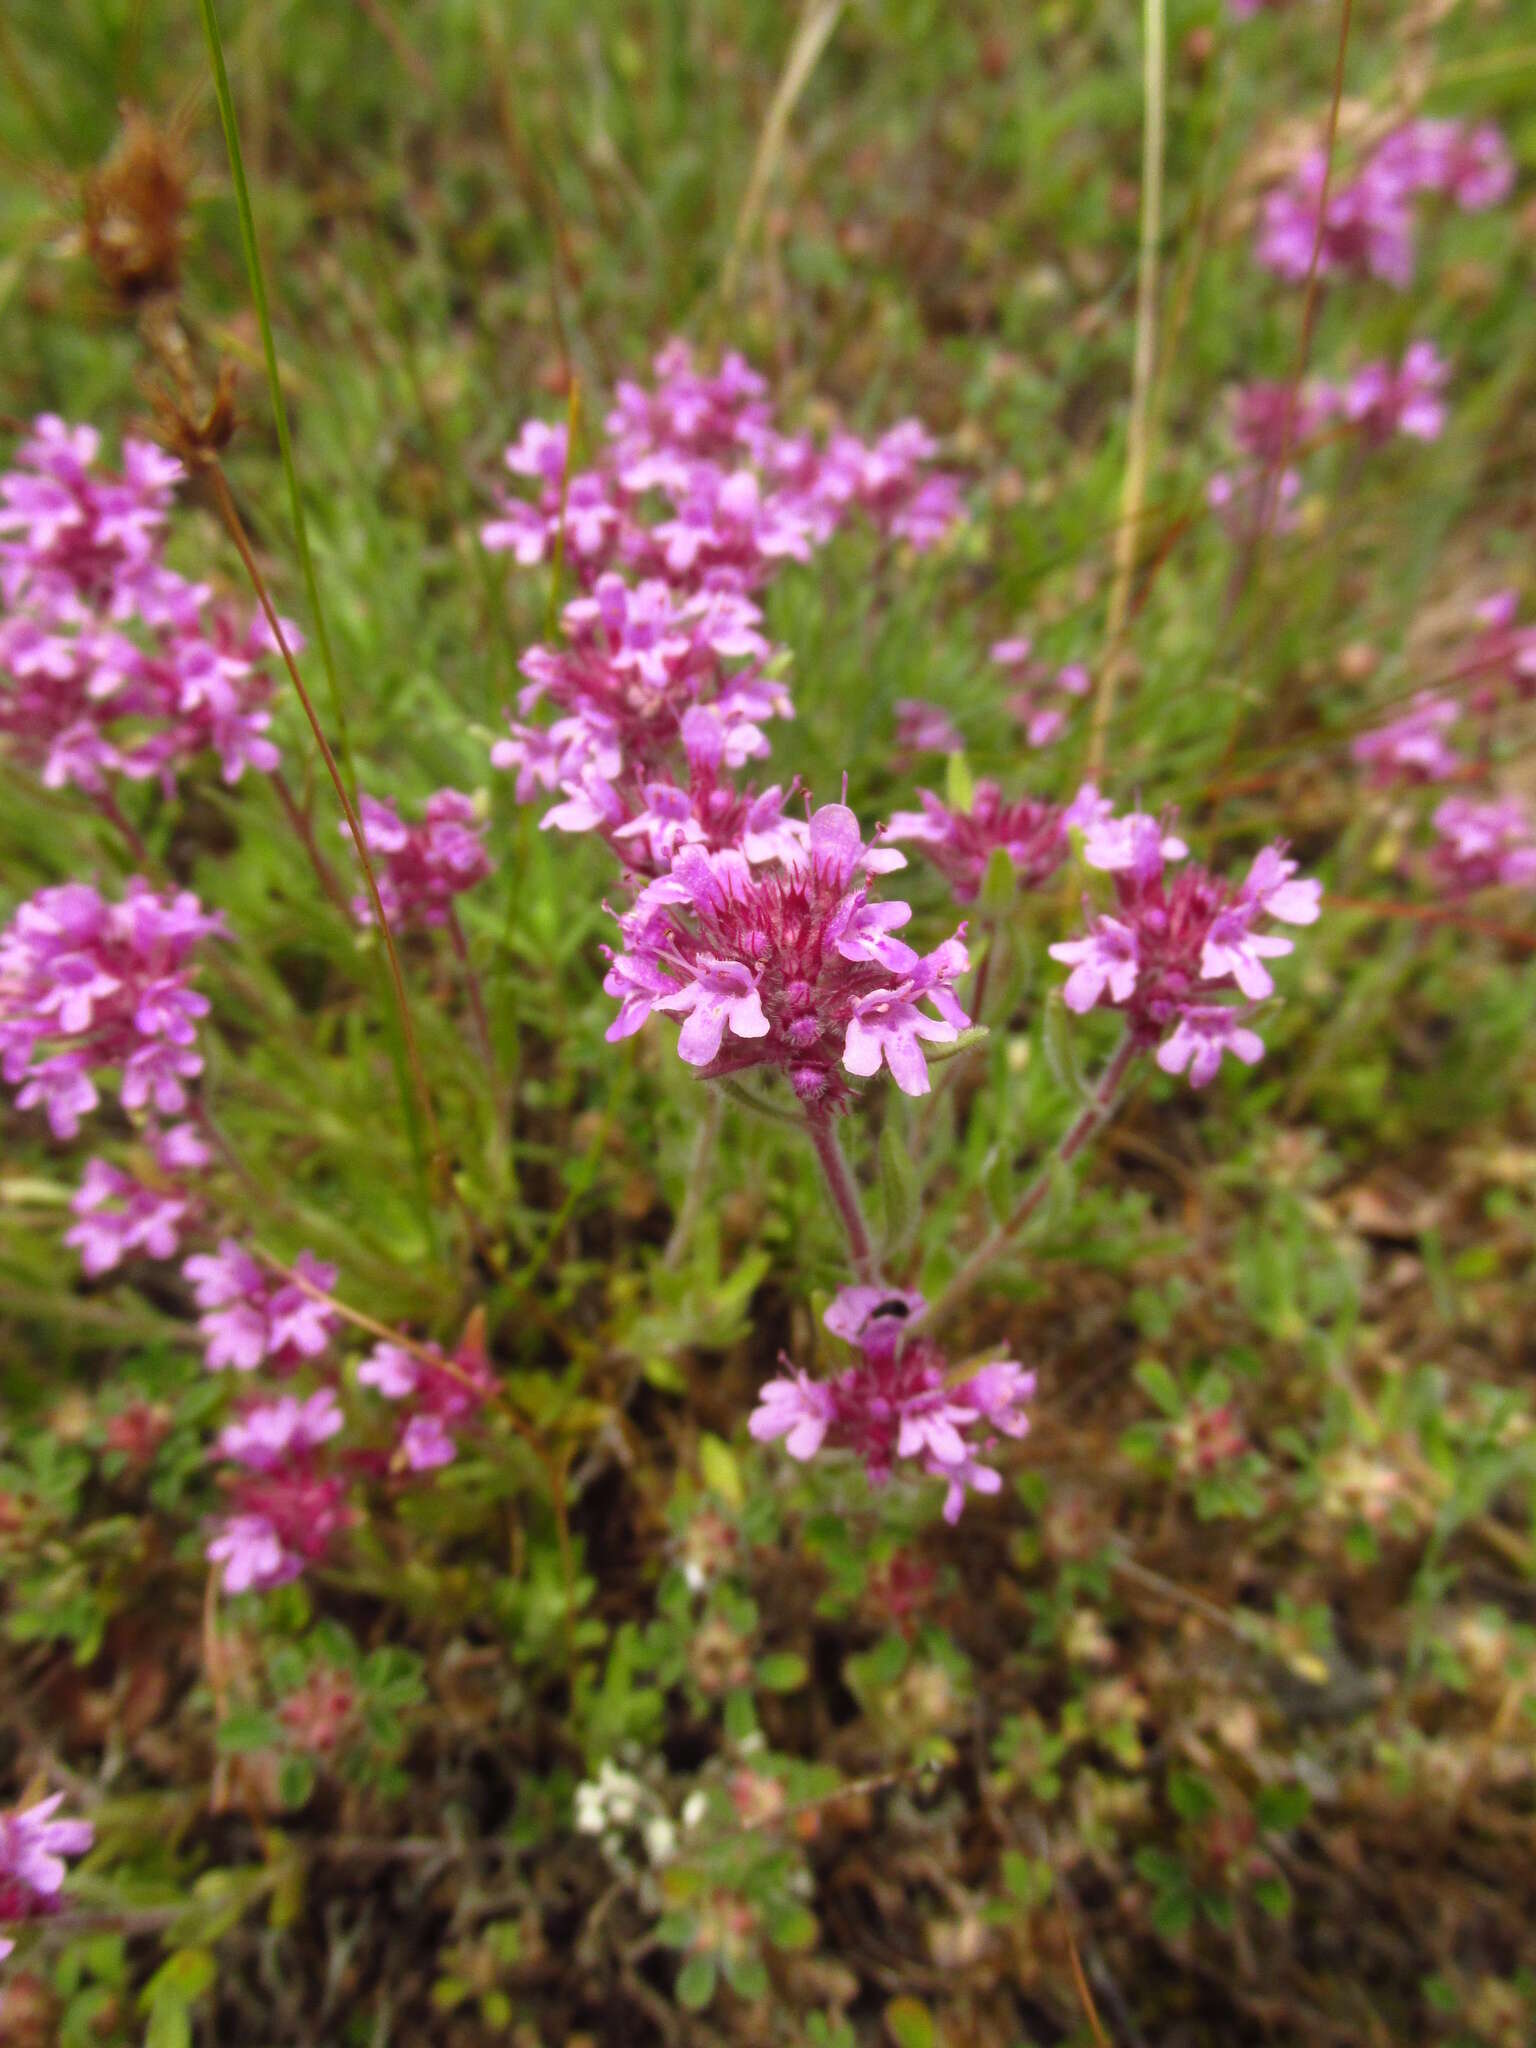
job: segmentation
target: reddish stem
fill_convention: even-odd
[[[830,1195],[847,1234],[852,1264],[857,1278],[862,1284],[874,1284],[878,1278],[877,1264],[856,1187],[839,1144],[830,1116],[807,1114],[807,1129],[821,1165]]]
[[[122,811],[115,798],[109,790],[103,790],[98,799],[99,808],[108,821],[117,831],[128,847],[132,858],[141,870],[148,870],[152,864],[148,849],[141,836]]]
[[[351,923],[352,910],[335,871],[320,852],[308,814],[299,805],[281,771],[274,771],[270,780],[290,825],[306,849],[318,880],[325,894]]]
[[[470,1008],[479,1049],[488,1073],[494,1077],[495,1063],[492,1038],[481,984],[469,952],[467,941],[455,908],[449,906],[447,926],[452,947],[460,967]]]

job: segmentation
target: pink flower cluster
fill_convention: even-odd
[[[1148,815],[1133,813],[1123,817],[1103,816],[1085,832],[1084,858],[1088,865],[1113,877],[1115,913],[1091,913],[1086,937],[1050,946],[1050,956],[1072,968],[1063,992],[1067,1007],[1081,1014],[1102,1003],[1123,1013],[1134,1045],[1157,1048],[1157,1064],[1171,1075],[1187,1071],[1194,1087],[1212,1080],[1225,1052],[1250,1065],[1262,1057],[1263,1043],[1249,1023],[1249,1009],[1220,1000],[1234,989],[1251,1004],[1270,996],[1274,985],[1265,962],[1292,952],[1292,940],[1261,928],[1270,921],[1308,926],[1320,915],[1321,884],[1296,878],[1296,865],[1278,845],[1260,850],[1243,881],[1235,887],[1194,862],[1170,877],[1169,866],[1187,856],[1185,844]]]
[[[405,825],[392,805],[364,794],[359,807],[364,840],[372,860],[384,913],[392,928],[438,927],[449,923],[454,897],[476,885],[491,872],[483,841],[484,828],[470,796],[444,788],[427,800],[420,824]],[[372,906],[367,894],[360,893],[353,899],[353,910],[360,923],[372,922]],[[350,841],[350,829],[344,822],[341,828]]]
[[[484,1352],[472,1343],[463,1343],[449,1360],[436,1344],[406,1346],[392,1342],[380,1342],[358,1368],[358,1380],[389,1401],[401,1404],[405,1418],[399,1430],[394,1461],[400,1468],[417,1473],[433,1470],[453,1462],[459,1450],[453,1428],[481,1412],[495,1385]]]
[[[1450,368],[1429,341],[1410,343],[1397,369],[1383,360],[1365,364],[1342,384],[1317,381],[1295,393],[1288,383],[1261,380],[1240,388],[1235,396],[1231,426],[1233,442],[1244,460],[1236,470],[1217,472],[1207,485],[1207,503],[1236,539],[1250,539],[1267,515],[1272,531],[1286,531],[1294,522],[1293,508],[1301,490],[1301,475],[1289,456],[1303,455],[1332,421],[1357,434],[1368,447],[1382,447],[1397,435],[1427,442],[1440,437],[1446,413],[1441,395]]]
[[[1356,737],[1350,751],[1374,789],[1470,781],[1486,771],[1495,721],[1507,695],[1516,703],[1536,697],[1536,629],[1517,626],[1515,593],[1505,590],[1480,603],[1475,612],[1482,629],[1458,667],[1456,679],[1471,682],[1464,704],[1445,692],[1421,691],[1401,715]],[[1428,855],[1428,873],[1436,885],[1453,899],[1487,887],[1529,888],[1536,880],[1536,826],[1522,797],[1511,794],[1502,796],[1456,795],[1441,802],[1429,821],[1435,836]],[[1449,743],[1450,729],[1464,722],[1478,735],[1480,766]]]
[[[321,1449],[344,1428],[344,1418],[332,1390],[322,1389],[303,1400],[291,1395],[248,1407],[222,1430],[215,1449],[236,1468],[229,1484],[232,1511],[206,1546],[207,1559],[220,1566],[224,1590],[230,1594],[274,1588],[298,1577],[305,1565],[323,1556],[334,1537],[350,1520],[341,1476],[328,1469]]]
[[[534,495],[504,499],[500,516],[482,528],[483,544],[530,566],[560,554],[584,584],[611,567],[641,579],[656,577],[686,588],[749,590],[770,578],[784,559],[806,561],[853,511],[861,511],[882,530],[920,550],[933,546],[956,523],[960,507],[955,481],[930,468],[936,445],[916,420],[901,423],[872,445],[839,430],[822,447],[809,435],[785,435],[776,428],[763,379],[734,352],[711,375],[697,368],[688,345],[675,340],[655,358],[653,387],[621,381],[592,467],[570,471],[565,427],[529,420],[505,454],[508,468]]]
[[[1367,771],[1368,782],[1379,788],[1405,783],[1429,783],[1454,778],[1464,766],[1463,758],[1447,742],[1446,733],[1461,718],[1461,707],[1454,698],[1432,692],[1419,692],[1403,715],[1357,737],[1351,747],[1352,758]]]
[[[324,1353],[336,1328],[335,1310],[301,1286],[264,1269],[235,1239],[224,1239],[215,1253],[189,1256],[182,1269],[201,1311],[199,1326],[206,1340],[205,1361],[208,1369],[250,1372],[266,1363],[285,1376]],[[336,1285],[336,1269],[301,1251],[292,1270],[323,1295]]]
[[[66,1873],[66,1858],[82,1855],[91,1848],[95,1832],[89,1821],[55,1818],[64,1796],[57,1793],[27,1808],[0,1814],[0,1926],[15,1926],[58,1912]],[[13,1952],[15,1941],[0,1933],[0,1961]]]
[[[1064,664],[1052,673],[1046,664],[1034,659],[1032,641],[1025,635],[995,641],[990,650],[992,660],[1007,670],[1018,687],[1008,701],[1029,746],[1038,748],[1051,744],[1064,731],[1073,701],[1086,697],[1092,685],[1087,670],[1079,663]]]
[[[1023,888],[1038,888],[1066,862],[1070,849],[1070,829],[1094,820],[1102,809],[1096,789],[1086,784],[1072,804],[1063,806],[1032,797],[1006,802],[997,783],[984,779],[976,782],[969,810],[954,810],[925,788],[918,791],[921,810],[894,813],[882,832],[882,839],[915,843],[949,882],[958,901],[968,904],[977,898],[993,852],[1001,848],[1007,855]]]
[[[944,1518],[954,1524],[962,1511],[967,1491],[994,1494],[1002,1487],[1000,1474],[980,1458],[1001,1436],[1022,1439],[1029,1427],[1025,1404],[1034,1392],[1035,1377],[1011,1359],[985,1365],[963,1378],[955,1378],[944,1355],[922,1329],[923,1296],[869,1285],[842,1289],[825,1314],[826,1327],[856,1350],[856,1362],[830,1380],[815,1380],[785,1359],[786,1375],[764,1384],[749,1423],[750,1434],[763,1443],[783,1438],[788,1455],[804,1463],[824,1451],[849,1451],[862,1460],[871,1483],[885,1485],[899,1460],[914,1460],[921,1471],[946,1482]]]
[[[1536,888],[1536,820],[1520,797],[1508,796],[1497,800],[1477,801],[1463,797],[1448,798],[1434,811],[1432,823],[1438,838],[1430,854],[1432,872],[1450,895],[1457,897],[1488,887]]]
[[[1477,686],[1469,697],[1469,709],[1485,715],[1497,709],[1506,695],[1521,703],[1536,699],[1536,627],[1517,625],[1518,600],[1515,591],[1505,589],[1492,595],[1478,604],[1475,614],[1482,628],[1461,665],[1461,673],[1474,679]]]
[[[844,1075],[872,1077],[885,1062],[902,1091],[917,1096],[930,1087],[922,1043],[952,1043],[969,1021],[953,991],[969,964],[962,931],[923,956],[896,936],[913,914],[906,902],[875,900],[869,879],[906,863],[895,848],[865,847],[854,813],[839,802],[813,811],[803,841],[793,837],[756,866],[744,851],[684,845],[667,872],[646,886],[620,924],[625,948],[614,955],[603,987],[621,1003],[608,1039],[631,1036],[654,1011],[683,1017],[679,1055],[712,1079],[766,1064],[784,1073],[800,1101],[818,1117],[846,1107],[850,1093]]]
[[[194,950],[200,941],[223,931],[222,921],[188,892],[158,893],[135,877],[115,904],[82,882],[46,889],[22,905],[0,936],[0,1075],[17,1090],[18,1108],[44,1107],[55,1137],[69,1140],[100,1100],[97,1079],[105,1069],[117,1072],[116,1092],[125,1110],[177,1115],[188,1106],[187,1083],[204,1065],[196,1046],[197,1026],[209,1003],[191,984]]]
[[[196,1029],[209,1004],[191,985],[195,947],[224,927],[187,892],[159,894],[135,877],[115,903],[83,883],[46,889],[20,907],[0,937],[0,1067],[21,1108],[45,1107],[56,1137],[70,1139],[98,1103],[101,1074],[112,1073],[122,1107],[143,1117],[146,1159],[135,1173],[100,1156],[89,1159],[71,1205],[75,1221],[65,1235],[89,1277],[104,1275],[131,1257],[171,1259],[203,1205],[190,1180],[210,1163],[208,1147],[194,1122],[158,1123],[189,1107],[189,1084],[202,1069]],[[289,1394],[252,1408],[220,1438],[219,1453],[241,1468],[233,1511],[215,1530],[207,1551],[231,1592],[280,1584],[322,1551],[347,1519],[340,1476],[317,1463],[318,1447],[342,1427],[334,1394],[324,1389],[302,1401]],[[265,1269],[236,1239],[226,1237],[213,1252],[193,1253],[181,1267],[200,1313],[207,1366],[249,1374],[264,1365],[283,1376],[321,1359],[340,1320],[328,1298],[336,1270],[301,1252],[289,1277]],[[453,1452],[444,1424],[470,1412],[461,1359],[456,1382],[426,1373],[403,1449],[406,1467],[423,1471]],[[431,818],[424,867],[397,877],[401,908],[419,904],[426,916],[473,864],[452,838],[466,829],[457,810]]]
[[[63,1240],[78,1251],[85,1274],[95,1279],[135,1255],[157,1260],[171,1259],[179,1249],[181,1229],[192,1205],[191,1197],[174,1183],[149,1186],[108,1161],[92,1157],[70,1205],[76,1220]],[[200,1164],[206,1161],[207,1152],[192,1126],[182,1125],[163,1135],[179,1145],[173,1156],[189,1164],[194,1151]]]
[[[565,645],[531,647],[519,664],[526,679],[508,737],[493,747],[493,764],[516,773],[520,802],[542,791],[559,795],[542,822],[550,829],[600,834],[627,868],[641,876],[662,874],[683,843],[714,849],[782,843],[781,789],[739,789],[729,778],[770,751],[764,724],[794,715],[753,595],[788,561],[806,562],[856,510],[918,550],[934,545],[961,516],[957,485],[930,467],[935,443],[915,421],[903,422],[871,446],[842,431],[820,443],[776,429],[763,380],[733,353],[711,375],[698,369],[685,345],[674,342],[656,358],[654,386],[620,383],[594,466],[569,475],[566,429],[531,420],[506,454],[509,468],[533,487],[535,500],[508,499],[481,539],[530,566],[560,551],[584,589],[562,612]],[[545,702],[557,715],[541,727],[525,722]]]
[[[48,788],[71,786],[105,797],[112,779],[158,780],[168,792],[182,769],[208,751],[218,756],[225,782],[236,783],[247,767],[270,773],[280,758],[268,734],[272,682],[264,664],[275,650],[263,617],[245,623],[212,603],[210,590],[167,569],[160,557],[168,509],[182,466],[147,442],[126,441],[121,475],[98,470],[99,435],[45,414],[18,451],[18,467],[0,479],[0,567],[0,730]]]
[[[896,742],[899,749],[909,753],[936,752],[945,754],[964,751],[964,739],[949,713],[942,707],[921,699],[902,698],[895,701],[896,725]]]
[[[547,728],[514,723],[509,737],[492,748],[493,765],[516,771],[519,801],[544,788],[562,795],[542,820],[546,829],[599,833],[629,867],[652,873],[671,856],[654,851],[656,839],[669,847],[689,840],[712,845],[737,843],[755,803],[762,817],[776,817],[778,792],[744,800],[726,778],[770,750],[762,725],[793,713],[787,691],[765,670],[772,651],[759,629],[761,613],[751,600],[729,591],[681,592],[654,578],[631,589],[617,574],[605,574],[563,613],[568,639],[565,648],[532,647],[519,664],[529,679],[518,700],[522,715],[546,699],[561,713]]]
[[[288,1392],[246,1405],[220,1435],[213,1453],[237,1469],[225,1478],[231,1510],[217,1522],[205,1550],[228,1592],[262,1591],[286,1583],[323,1555],[353,1517],[344,1497],[348,1470],[428,1473],[457,1456],[458,1435],[483,1409],[495,1386],[484,1353],[467,1340],[450,1359],[436,1346],[397,1341],[380,1342],[358,1368],[358,1382],[402,1406],[404,1418],[387,1459],[371,1449],[337,1453],[346,1419],[333,1386],[324,1384],[305,1398]],[[191,1256],[182,1267],[201,1310],[207,1367],[249,1373],[264,1365],[285,1377],[305,1366],[333,1372],[325,1363],[341,1321],[329,1297],[336,1271],[303,1251],[293,1263],[293,1278],[263,1268],[237,1241],[225,1239],[214,1254]]]
[[[1316,243],[1318,276],[1374,276],[1401,290],[1411,284],[1415,263],[1414,200],[1423,193],[1443,194],[1463,211],[1483,210],[1501,202],[1513,188],[1514,169],[1502,136],[1492,124],[1474,127],[1455,121],[1420,119],[1408,123],[1381,142],[1351,180],[1335,179],[1321,208],[1327,160],[1321,150],[1307,155],[1290,182],[1271,191],[1264,204],[1256,252],[1259,261],[1285,279],[1301,283],[1310,273]]]
[[[1327,410],[1358,431],[1368,446],[1381,446],[1397,435],[1426,442],[1437,440],[1444,428],[1445,408],[1441,394],[1449,376],[1449,367],[1431,342],[1419,341],[1409,344],[1397,370],[1384,360],[1365,364],[1344,384],[1326,393]]]

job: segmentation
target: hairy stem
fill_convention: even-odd
[[[857,1191],[829,1116],[807,1116],[807,1129],[821,1165],[831,1198],[846,1231],[854,1274],[862,1284],[873,1284],[878,1278],[877,1263]]]
[[[934,1328],[956,1309],[1043,1204],[1061,1168],[1072,1163],[1105,1124],[1117,1105],[1125,1079],[1139,1049],[1127,1032],[1108,1061],[1090,1099],[1066,1131],[1048,1163],[1033,1180],[1007,1219],[999,1224],[955,1274],[927,1318],[927,1327]]]

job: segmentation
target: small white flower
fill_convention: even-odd
[[[657,1813],[644,1824],[643,1837],[647,1853],[653,1865],[662,1865],[669,1861],[675,1852],[677,1845],[677,1830],[669,1817]]]

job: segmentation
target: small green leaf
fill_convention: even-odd
[[[674,1361],[662,1355],[653,1355],[644,1361],[641,1369],[644,1380],[659,1391],[676,1395],[688,1393],[688,1383],[684,1374]]]
[[[972,809],[974,798],[974,782],[964,752],[948,754],[946,766],[946,801],[951,810],[967,813]]]
[[[1186,1405],[1184,1397],[1168,1368],[1159,1361],[1147,1358],[1135,1366],[1133,1376],[1138,1384],[1162,1413],[1170,1417],[1177,1416]]]
[[[222,1754],[243,1754],[277,1746],[281,1737],[280,1725],[274,1715],[253,1706],[233,1709],[217,1729],[217,1747]]]
[[[794,1652],[775,1652],[761,1659],[756,1668],[757,1683],[765,1690],[779,1693],[795,1691],[806,1684],[809,1674],[805,1659]]]
[[[771,1916],[768,1923],[768,1935],[773,1945],[781,1949],[796,1951],[806,1950],[814,1946],[819,1936],[819,1924],[813,1911],[797,1902],[779,1909]]]
[[[1042,1006],[1041,1019],[1042,1045],[1047,1063],[1054,1078],[1074,1099],[1086,1099],[1086,1089],[1078,1056],[1076,1037],[1068,1011],[1055,989]]]
[[[1209,1784],[1197,1774],[1177,1770],[1171,1773],[1168,1783],[1169,1801],[1175,1812],[1186,1821],[1197,1822],[1209,1816],[1216,1808],[1218,1801]]]
[[[161,2001],[175,2002],[186,2008],[192,2006],[213,1986],[216,1974],[215,1960],[211,1951],[199,1946],[175,1950],[152,1976],[140,1996],[140,2010],[148,2010]]]
[[[145,2034],[143,2048],[191,2048],[192,2036],[190,2015],[186,2006],[173,1998],[157,1999],[150,2010],[149,2021]]]
[[[731,1508],[741,1508],[745,1497],[745,1492],[738,1463],[734,1454],[720,1438],[709,1433],[702,1433],[699,1442],[700,1469],[707,1487]]]
[[[1192,1897],[1186,1892],[1171,1892],[1161,1895],[1154,1903],[1150,1914],[1154,1928],[1164,1938],[1173,1939],[1187,1932],[1193,1918],[1194,1904]]]
[[[934,2021],[926,2006],[913,1997],[903,1995],[888,2001],[883,2015],[886,2032],[894,2048],[938,2048],[938,2036]]]
[[[1259,1791],[1255,1803],[1255,1816],[1261,1829],[1274,1832],[1286,1831],[1300,1824],[1310,1809],[1310,1797],[1304,1786],[1294,1784],[1267,1785]]]
[[[994,917],[1001,917],[1011,909],[1017,893],[1018,873],[1006,847],[994,846],[989,854],[978,898],[980,909]]]
[[[704,1954],[694,1954],[685,1963],[677,1978],[676,1993],[679,2004],[688,2010],[699,2011],[708,2006],[715,1993],[717,1973],[714,1957]]]
[[[288,1807],[302,1806],[309,1798],[314,1787],[315,1771],[310,1758],[294,1755],[284,1759],[277,1776],[277,1788],[280,1799]]]
[[[754,1953],[726,1957],[724,1964],[725,1975],[732,1989],[746,2001],[755,2002],[766,1996],[768,1989],[768,1975],[761,1958]]]
[[[1291,1896],[1288,1884],[1284,1876],[1277,1873],[1257,1881],[1253,1888],[1255,1900],[1266,1913],[1276,1920],[1284,1920],[1289,1916],[1291,1905]]]

